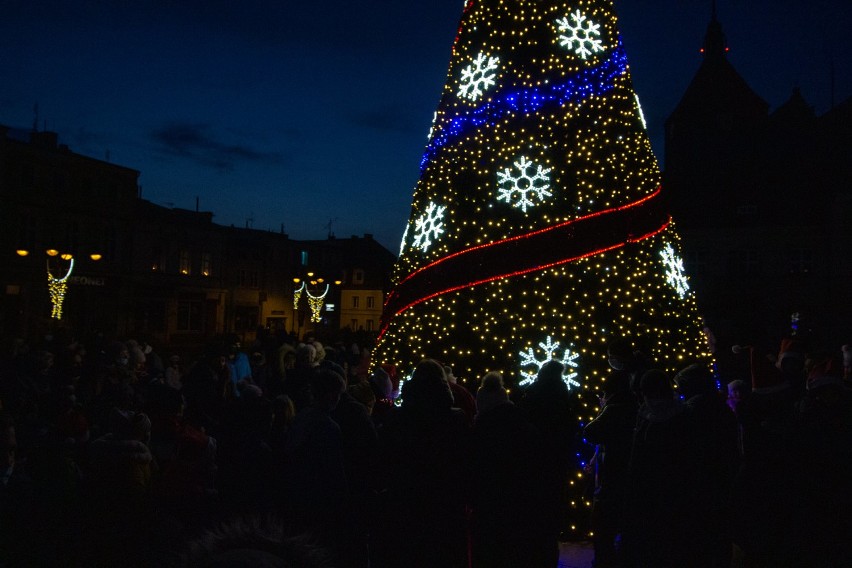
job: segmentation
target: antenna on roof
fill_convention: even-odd
[[[36,102],[33,107],[34,117],[32,130],[33,132],[37,132],[38,131],[39,111],[39,107],[38,102]]]
[[[333,222],[337,219],[330,219],[326,226],[325,227],[327,230],[327,238],[331,239],[335,236],[332,230],[332,228]]]
[[[246,227],[247,229],[252,228],[254,219],[253,217],[253,213],[251,213],[249,217],[246,219]]]

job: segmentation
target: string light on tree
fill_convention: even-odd
[[[547,360],[554,358],[565,363],[570,386],[578,430],[596,414],[599,395],[609,372],[605,347],[614,337],[647,346],[657,367],[672,373],[695,361],[710,363],[694,295],[681,293],[662,276],[660,251],[669,243],[674,251],[679,239],[666,204],[665,191],[633,86],[612,0],[518,0],[481,0],[465,4],[432,131],[421,160],[407,233],[392,275],[393,287],[386,299],[373,362],[395,365],[405,377],[423,357],[433,357],[453,367],[456,374],[474,381],[489,371],[500,371],[512,392]],[[578,538],[587,537],[588,501],[577,492],[571,514]],[[587,459],[593,449],[579,446],[575,451]]]

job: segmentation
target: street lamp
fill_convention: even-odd
[[[51,318],[61,320],[62,316],[62,309],[67,289],[67,281],[73,271],[74,263],[73,255],[63,254],[61,258],[70,262],[66,274],[61,278],[57,278],[51,273],[50,260],[46,261],[47,268],[48,286],[52,307]]]
[[[310,321],[316,323],[321,321],[321,311],[330,288],[330,285],[326,283],[325,288],[320,294],[318,289],[314,294],[308,286],[308,282],[294,277],[294,282],[300,285],[294,291],[294,310],[298,311],[299,302],[303,293],[308,296],[308,304],[311,310],[311,316]],[[321,285],[325,282],[323,278],[310,281],[311,286]]]
[[[322,322],[322,312],[332,284],[339,287],[342,283],[342,279],[328,280],[328,274],[323,275],[314,269],[307,269],[305,272],[293,278],[296,287],[293,292],[294,310],[297,314],[299,311],[299,303],[303,294],[307,296],[307,303],[311,313],[310,321],[316,323]]]
[[[73,254],[67,252],[61,253],[56,249],[51,248],[44,251],[47,256],[46,263],[49,296],[52,305],[51,316],[52,319],[61,320],[64,302],[67,291],[68,280],[73,272],[75,261]],[[56,257],[67,262],[68,266],[63,277],[59,277],[55,276],[51,269],[51,259]],[[16,249],[16,254],[22,257],[26,257],[31,253],[25,249]],[[98,253],[94,253],[89,256],[93,261],[97,261],[101,259],[102,255]]]

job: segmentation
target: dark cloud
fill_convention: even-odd
[[[407,134],[414,133],[417,129],[413,123],[410,111],[407,113],[398,108],[387,107],[379,109],[373,109],[356,112],[348,116],[348,120],[354,125],[370,129],[386,132],[395,132]]]
[[[246,145],[225,143],[216,138],[208,124],[170,123],[151,132],[151,138],[164,153],[183,158],[188,158],[206,166],[225,171],[233,170],[237,162],[257,162],[269,164],[277,164],[283,161],[282,156],[275,153],[259,151]]]

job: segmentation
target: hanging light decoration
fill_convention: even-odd
[[[61,320],[62,316],[62,309],[67,289],[67,281],[72,273],[74,266],[74,261],[71,257],[68,270],[64,277],[60,278],[55,278],[51,272],[49,262],[47,264],[48,286],[52,307],[51,318]]]

